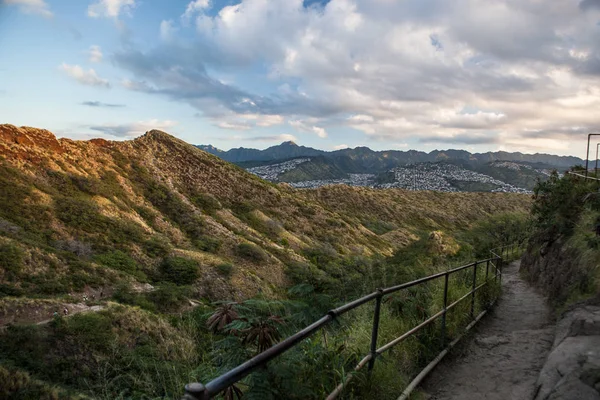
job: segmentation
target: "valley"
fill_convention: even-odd
[[[309,323],[330,308],[380,287],[410,280],[473,257],[502,241],[512,240],[525,232],[525,216],[531,204],[530,195],[515,193],[474,193],[372,188],[367,185],[329,185],[306,189],[293,188],[291,184],[270,182],[157,129],[130,141],[58,139],[45,129],[0,124],[0,324],[0,376],[39,398],[179,398],[184,382],[206,381]],[[351,325],[341,324],[313,348],[321,362],[303,364],[304,374],[316,375],[310,368],[331,363],[331,374],[321,375],[323,391],[336,380],[336,370],[347,367],[362,348],[369,317],[354,314],[348,322],[362,327],[350,335],[344,333]],[[277,373],[250,377],[281,382],[282,365],[275,365]],[[270,341],[263,343],[253,333],[265,329],[272,333]],[[249,396],[260,396],[261,384],[254,382],[246,391]],[[344,345],[343,361],[327,343]],[[388,324],[401,324],[390,304]],[[285,168],[303,166],[309,161],[294,161]],[[340,173],[332,166],[327,174]],[[305,357],[305,351],[289,357]],[[305,387],[302,398],[313,389]]]
[[[265,150],[247,149],[233,149],[225,152],[210,146],[198,146],[224,159],[235,163],[263,179],[273,182],[285,182],[296,188],[311,188],[341,184],[383,189],[388,188],[400,188],[408,190],[427,190],[444,191],[530,193],[538,180],[546,180],[552,170],[564,171],[569,166],[584,163],[580,159],[573,157],[563,157],[548,155],[498,152],[482,154],[473,154],[463,151],[452,150],[427,153],[414,151],[403,152],[397,151],[376,152],[366,148],[348,149],[330,152],[299,146],[292,142],[286,142]]]

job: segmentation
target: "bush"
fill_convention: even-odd
[[[157,289],[147,294],[148,299],[155,305],[157,309],[164,312],[175,311],[181,307],[186,302],[191,291],[188,286],[178,286],[172,283],[165,283],[155,288]]]
[[[249,260],[255,262],[259,262],[266,261],[268,257],[265,251],[259,247],[251,243],[240,243],[236,248],[236,254],[241,257]]]
[[[23,295],[24,294],[23,290],[17,287],[6,284],[4,284],[0,283],[0,298],[9,296],[12,297],[18,297]]]
[[[161,273],[164,280],[180,285],[189,285],[199,278],[199,270],[197,262],[193,260],[181,257],[167,257],[162,263],[160,267]]]
[[[163,236],[154,236],[148,240],[144,242],[144,246],[146,253],[152,257],[163,257],[167,255],[171,252],[172,248],[168,240]]]
[[[100,264],[112,269],[127,273],[135,277],[141,281],[146,281],[147,277],[143,272],[139,270],[139,266],[136,261],[132,259],[129,255],[119,250],[116,250],[111,252],[95,256],[94,260]]]
[[[102,231],[105,227],[104,223],[105,217],[101,215],[97,206],[95,203],[89,200],[66,197],[56,198],[55,204],[57,217],[69,226],[86,231]]]
[[[231,263],[223,263],[218,265],[217,264],[216,268],[219,274],[223,276],[228,277],[232,274],[234,267]]]
[[[113,269],[129,273],[135,272],[138,268],[137,263],[127,254],[119,250],[114,250],[116,251],[95,256],[94,258],[96,262]]]
[[[14,276],[20,272],[23,266],[24,252],[17,246],[11,243],[7,243],[5,244],[0,244],[0,268],[4,269],[10,276]]]
[[[314,264],[318,266],[322,266],[339,261],[340,257],[338,253],[332,245],[328,243],[323,244],[313,248],[309,248],[304,250],[304,255]]]
[[[216,253],[220,248],[222,244],[222,240],[212,237],[203,235],[199,238],[193,241],[194,246],[199,249],[207,252]]]
[[[222,207],[221,203],[211,194],[207,193],[200,193],[194,196],[193,196],[191,200],[196,206],[200,208],[206,213],[210,215],[215,213],[215,211],[220,210]]]

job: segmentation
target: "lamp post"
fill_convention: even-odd
[[[596,179],[598,176],[598,146],[600,146],[600,143],[596,143],[596,166],[594,168],[594,175],[596,175]]]
[[[587,146],[586,157],[585,176],[587,179],[588,175],[588,170],[589,158],[589,154],[590,140],[592,136],[600,136],[600,133],[592,133],[588,134]]]

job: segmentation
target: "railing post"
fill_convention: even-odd
[[[204,385],[200,383],[191,383],[185,385],[185,394],[182,400],[207,400],[210,398],[208,394]]]
[[[371,346],[370,348],[371,358],[368,365],[368,371],[372,371],[374,367],[375,360],[377,355],[377,341],[379,325],[381,305],[383,294],[383,289],[377,289],[378,295],[376,299],[373,323],[372,331]]]
[[[485,279],[487,283],[488,280],[489,272],[489,268],[490,260],[489,258],[486,262],[486,277]]]
[[[500,257],[499,262],[499,280],[500,286],[502,282],[503,266],[504,262],[504,258]]]
[[[441,325],[441,340],[442,348],[446,347],[445,346],[446,336],[446,325],[447,303],[448,292],[449,280],[449,273],[446,273],[445,276],[444,290],[443,303],[443,311]]]
[[[477,270],[478,262],[475,262],[473,268],[473,277],[472,290],[471,309],[470,313],[471,317],[471,319],[474,319],[474,312],[476,292],[475,292],[477,276]]]

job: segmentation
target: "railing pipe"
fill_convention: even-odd
[[[476,261],[473,268],[473,274],[472,291],[471,308],[470,313],[471,319],[474,319],[475,315],[474,314],[475,305],[477,277],[477,268],[478,264]]]
[[[383,291],[380,289],[377,290],[378,295],[376,298],[373,322],[371,342],[370,350],[371,358],[368,365],[368,370],[372,372],[377,354],[377,342],[380,316],[381,304],[383,296]]]
[[[490,262],[495,268],[495,280],[499,274],[501,281],[504,259],[503,255],[508,246],[504,246],[500,251],[500,255],[490,250],[492,257],[413,281],[383,289],[379,289],[375,292],[329,311],[327,314],[312,324],[235,368],[206,384],[196,383],[191,383],[185,386],[185,400],[207,400],[212,398],[228,387],[242,379],[256,369],[261,367],[274,358],[285,352],[328,324],[339,316],[372,300],[376,300],[375,307],[370,352],[356,367],[355,371],[359,370],[368,363],[368,369],[372,370],[376,359],[378,355],[406,339],[438,318],[442,316],[442,344],[445,345],[446,337],[446,313],[460,302],[471,296],[471,317],[474,313],[475,292],[488,283],[489,268]],[[444,276],[444,306],[442,310],[385,345],[377,349],[377,344],[382,300],[384,296],[400,290],[406,289]],[[473,266],[473,283],[472,290],[448,306],[449,278],[451,274],[461,271]],[[486,263],[486,281],[477,287],[477,266],[484,262]],[[339,384],[332,396],[341,391],[347,382]]]
[[[441,324],[441,342],[443,348],[445,346],[446,336],[446,325],[447,305],[448,291],[449,277],[449,273],[447,273],[446,272],[444,281],[445,281],[444,285],[443,306],[443,312]]]

